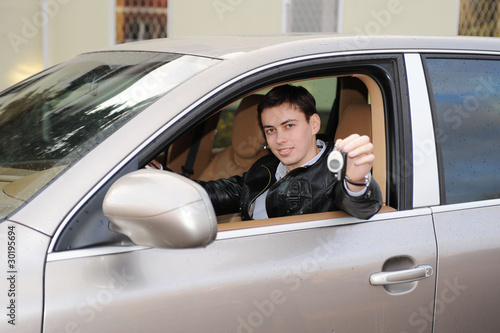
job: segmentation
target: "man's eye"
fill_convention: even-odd
[[[288,124],[287,123],[286,128],[291,128],[295,125],[293,124]]]
[[[274,129],[266,129],[265,133],[268,134],[272,134],[274,131]]]

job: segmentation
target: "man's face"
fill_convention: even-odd
[[[308,122],[304,113],[296,107],[289,104],[282,104],[282,105],[266,109],[261,114],[261,120],[267,141],[270,148],[273,153],[286,167],[288,172],[306,163],[320,152],[316,144],[316,136],[320,127],[320,117],[316,114],[312,115]]]

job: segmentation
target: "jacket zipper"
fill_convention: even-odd
[[[250,214],[250,209],[252,206],[255,200],[269,188],[271,181],[272,177],[270,169],[266,166],[264,165],[260,165],[268,171],[269,176],[267,185],[251,200],[247,208],[247,215],[251,218],[253,218],[253,214]]]
[[[266,166],[264,165],[260,165],[263,167],[268,171],[269,176],[267,185],[265,186],[263,190],[256,195],[250,202],[247,209],[247,215],[251,218],[253,218],[253,214],[250,214],[250,209],[255,200],[267,190],[271,187],[270,185],[272,177],[270,169]],[[291,173],[298,169],[308,169],[306,168],[308,167],[302,166],[288,172],[279,180],[272,185],[273,186],[280,183],[281,182],[285,179],[289,177],[290,173]]]

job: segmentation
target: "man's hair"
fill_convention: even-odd
[[[304,113],[307,121],[309,122],[310,117],[317,112],[315,99],[309,92],[308,90],[301,86],[295,86],[289,84],[276,86],[267,93],[257,107],[258,113],[258,119],[262,128],[261,114],[266,109],[279,106],[285,104],[296,107]]]

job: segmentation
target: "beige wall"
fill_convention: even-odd
[[[33,19],[40,10],[40,6],[38,6],[38,1],[32,0],[14,1],[0,0],[0,9],[0,41],[0,90],[9,86],[14,83],[19,81],[28,76],[43,69],[42,40],[41,28],[34,26]]]
[[[456,35],[458,30],[459,0],[379,0],[375,1],[357,0],[343,0],[343,13],[342,31],[346,33],[355,33],[368,35],[373,34],[397,34],[420,35]]]
[[[0,91],[5,88],[47,67],[70,58],[80,53],[108,46],[114,43],[115,16],[114,9],[116,0],[0,0],[0,55]],[[170,37],[195,35],[254,34],[274,34],[281,33],[283,29],[283,11],[285,0],[169,0],[168,32]],[[348,33],[375,34],[381,33],[394,34],[414,34],[455,35],[457,30],[459,7],[459,0],[340,0],[342,14],[342,32]],[[46,3],[46,9],[42,10],[42,3]]]
[[[114,43],[115,34],[114,17],[114,0],[48,0],[67,2],[65,5],[61,5],[56,15],[50,20],[49,29],[49,64],[52,65],[71,58],[80,53],[90,51],[108,46]]]
[[[201,35],[239,35],[281,33],[281,24],[282,0],[197,0],[196,2],[183,0],[169,0],[168,33],[170,37]]]
[[[458,26],[459,0],[340,0],[340,7],[342,14],[341,32],[346,33],[375,34],[412,34],[435,35],[456,35]],[[283,29],[283,3],[288,0],[198,0],[195,6],[193,2],[183,0],[169,0],[169,37],[196,35],[245,34],[281,33]]]
[[[107,46],[114,43],[111,31],[114,31],[114,0],[24,0],[20,1],[0,0],[0,35],[5,37],[0,39],[0,91],[5,88],[47,67],[70,58],[79,53]],[[46,7],[41,7],[44,2]]]

